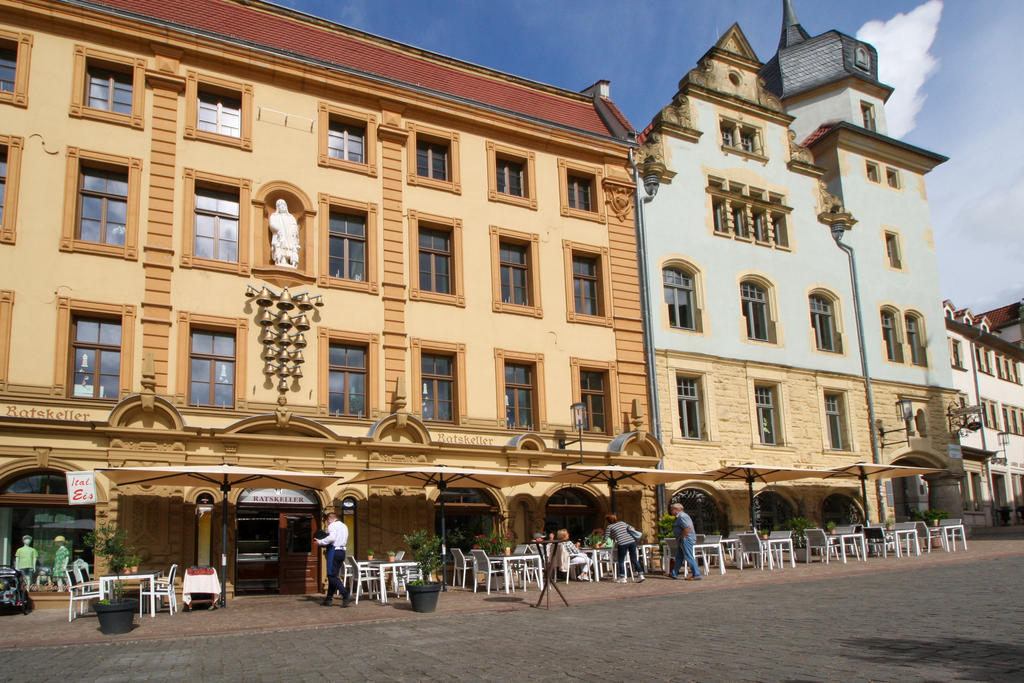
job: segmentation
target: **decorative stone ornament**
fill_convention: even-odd
[[[271,256],[275,265],[293,268],[298,268],[300,244],[299,230],[297,221],[288,210],[287,202],[283,199],[278,199],[275,204],[276,210],[269,218],[269,228],[271,232]],[[290,308],[291,304],[289,299],[288,303]]]

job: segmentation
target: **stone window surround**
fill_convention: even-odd
[[[502,429],[508,429],[506,422],[505,389],[505,366],[506,362],[515,364],[532,365],[534,370],[534,404],[535,418],[533,431],[541,432],[549,430],[546,413],[545,375],[544,370],[544,353],[526,353],[496,348],[494,350],[496,378],[496,402],[497,414],[496,425]]]
[[[818,384],[820,423],[822,427],[822,447],[823,453],[854,453],[857,449],[854,440],[854,432],[851,428],[850,415],[850,403],[851,387],[829,384]],[[840,449],[831,448],[828,417],[825,401],[827,395],[838,395],[840,399],[840,431],[844,446]]]
[[[793,236],[789,228],[789,217],[793,209],[784,203],[784,197],[779,193],[752,188],[747,185],[716,176],[708,176],[708,184],[706,190],[710,199],[709,214],[712,218],[710,228],[711,235],[751,243],[784,251],[793,251]],[[764,214],[769,221],[768,229],[770,233],[768,241],[757,241],[754,236],[754,212]],[[736,234],[732,210],[734,202],[744,206],[748,236],[743,237]],[[714,224],[715,203],[722,202],[724,206],[726,231],[716,231]],[[776,243],[774,224],[776,217],[781,217],[786,223],[786,244]]]
[[[499,144],[492,141],[486,141],[488,184],[488,199],[536,210],[538,205],[536,190],[535,152]],[[513,160],[523,165],[524,175],[523,187],[524,197],[517,196],[498,192],[496,179],[497,167],[497,161],[498,157]]]
[[[602,223],[606,220],[605,202],[603,185],[604,173],[603,168],[559,158],[557,162],[559,182],[560,212],[563,217],[572,217]],[[591,210],[570,207],[568,199],[568,180],[570,175],[590,179],[590,190]]]
[[[466,374],[466,344],[434,341],[417,338],[410,338],[410,346],[412,391],[411,392],[411,410],[422,416],[422,394],[420,390],[422,379],[422,355],[425,353],[452,357],[454,367],[452,379],[454,386],[453,398],[455,402],[452,423],[439,421],[439,424],[466,424],[468,420],[467,385]]]
[[[21,173],[21,163],[24,146],[24,141],[22,137],[0,135],[0,147],[6,148],[7,154],[7,174],[5,182],[5,204],[3,210],[3,217],[0,223],[0,244],[14,244],[16,240],[16,234],[19,190]]]
[[[331,343],[337,343],[364,346],[367,351],[366,374],[366,394],[365,398],[366,414],[364,418],[358,418],[354,416],[342,416],[346,419],[357,420],[376,420],[380,415],[379,404],[380,350],[380,335],[372,333],[365,333],[318,327],[317,332],[317,381],[318,413],[323,416],[329,416],[329,352]]]
[[[774,373],[766,373],[765,376],[750,376],[748,381],[750,420],[752,441],[751,445],[753,449],[768,449],[773,452],[781,448],[790,448],[788,440],[788,431],[786,419],[790,412],[787,408],[785,392],[783,393],[784,379]],[[769,387],[772,391],[775,434],[775,444],[768,444],[761,442],[761,433],[757,410],[756,389],[761,387]]]
[[[145,77],[146,63],[144,59],[99,50],[75,44],[72,94],[69,115],[73,117],[87,119],[128,126],[140,130],[144,128]],[[129,72],[132,83],[132,110],[130,114],[124,114],[111,111],[96,109],[88,106],[86,92],[88,85],[88,68],[94,65],[116,71]]]
[[[9,104],[15,106],[28,107],[28,91],[31,54],[33,43],[33,38],[31,34],[0,29],[0,41],[11,44],[16,52],[16,67],[14,87],[13,91],[7,92],[0,92],[0,104]]]
[[[903,347],[906,343],[903,326],[903,314],[899,308],[890,303],[884,303],[879,307],[880,343],[880,350],[883,361],[890,364],[898,365],[902,365],[906,364],[906,355]],[[893,322],[894,350],[895,359],[890,359],[887,349],[885,338],[885,330],[881,326],[881,317],[883,313],[888,313],[892,316]]]
[[[184,182],[184,202],[182,239],[180,263],[181,267],[203,269],[247,276],[251,273],[250,253],[252,233],[251,222],[252,211],[251,196],[251,180],[231,177],[185,168],[183,172]],[[239,201],[238,232],[238,262],[230,262],[193,256],[195,221],[195,189],[197,184],[214,189],[238,192]]]
[[[372,294],[378,293],[379,287],[377,262],[379,249],[378,244],[378,204],[371,202],[363,202],[321,193],[318,196],[318,228],[320,248],[319,252],[320,256],[318,285],[326,288],[365,292]],[[365,217],[365,281],[358,281],[330,276],[329,260],[330,256],[330,214],[333,210]]]
[[[722,151],[728,154],[736,154],[746,158],[763,162],[767,162],[768,158],[766,154],[764,131],[762,127],[739,119],[723,116],[719,116],[719,124],[718,131]],[[753,136],[753,149],[749,151],[743,149],[741,135],[748,134]],[[722,135],[723,129],[729,129],[732,133],[733,145],[726,145]]]
[[[844,357],[848,355],[845,341],[844,322],[841,305],[841,300],[838,293],[824,285],[819,284],[808,289],[806,293],[808,304],[810,308],[810,297],[817,296],[826,299],[830,304],[832,311],[831,315],[834,347],[834,351],[827,351],[818,348],[814,325],[809,321],[808,331],[809,335],[809,348],[814,353],[822,354],[832,357]]]
[[[378,118],[376,114],[336,106],[324,101],[318,102],[317,133],[318,151],[317,160],[318,166],[361,173],[371,177],[378,177],[377,154],[377,126]],[[364,162],[357,162],[331,157],[328,149],[330,124],[332,120],[355,125],[363,128],[366,132],[363,143],[364,155]]]
[[[604,434],[609,435],[621,433],[621,412],[618,407],[619,403],[619,396],[617,366],[616,361],[601,361],[570,357],[570,364],[572,388],[572,402],[582,402],[582,391],[580,377],[582,371],[598,372],[605,374],[606,384],[604,394],[605,404],[606,428],[604,432],[586,432],[590,434]]]
[[[185,104],[185,117],[183,137],[186,139],[201,140],[249,151],[253,149],[252,131],[253,127],[253,86],[249,83],[242,83],[204,74],[189,70],[186,75]],[[238,137],[200,130],[198,126],[199,91],[227,94],[240,100],[240,133]]]
[[[670,397],[670,402],[664,409],[663,415],[672,415],[670,435],[666,434],[673,444],[683,444],[696,447],[718,447],[719,429],[717,419],[713,419],[718,413],[714,384],[707,379],[723,372],[727,368],[732,371],[732,366],[718,366],[710,362],[689,358],[668,358],[666,372],[659,372],[659,377],[666,378],[666,390],[664,395]],[[680,431],[676,414],[678,403],[676,380],[677,375],[696,380],[701,401],[702,439],[698,440],[683,437]],[[743,379],[737,378],[738,386],[742,387]]]
[[[492,305],[492,311],[542,318],[544,314],[542,303],[542,295],[540,275],[539,234],[522,232],[491,225],[489,229],[490,239]],[[530,299],[531,305],[523,306],[502,301],[501,294],[501,279],[500,246],[502,242],[514,243],[527,248],[527,269],[530,288]]]
[[[112,319],[117,318],[121,325],[121,346],[120,353],[121,365],[119,375],[119,398],[124,398],[132,393],[133,384],[133,347],[136,307],[129,304],[122,305],[72,299],[58,296],[57,303],[56,356],[54,370],[54,396],[67,396],[70,373],[70,354],[73,341],[71,337],[72,320],[73,316],[84,315]]]
[[[410,134],[411,139],[407,145],[407,166],[406,181],[408,185],[424,187],[448,191],[457,194],[461,194],[460,135],[456,132],[426,126],[410,121],[405,125]],[[448,169],[449,179],[445,181],[421,176],[417,172],[418,143],[422,137],[425,142],[439,143],[448,146]]]
[[[669,323],[669,319],[663,293],[660,298],[659,308],[661,329],[668,332],[692,335],[710,336],[710,313],[706,305],[704,281],[705,277],[704,270],[695,261],[679,255],[673,255],[665,258],[660,264],[659,272],[663,273],[665,269],[674,268],[689,273],[693,284],[693,307],[694,329],[689,329],[678,327],[672,327]]]
[[[409,298],[412,301],[423,301],[465,307],[463,250],[462,235],[462,223],[461,219],[438,216],[409,209],[407,213],[408,219]],[[419,286],[419,231],[421,226],[430,229],[438,229],[451,233],[451,293],[448,294],[422,290]]]
[[[189,406],[190,378],[190,361],[191,333],[193,329],[235,334],[235,375],[234,379],[235,403],[232,409],[246,409],[246,391],[249,379],[247,372],[249,320],[243,317],[236,318],[198,314],[182,311],[177,316],[178,333],[177,338],[178,346],[175,355],[176,365],[174,402],[178,405]],[[194,409],[206,408],[211,410],[220,411],[224,408],[201,406],[190,406]]]
[[[784,339],[779,304],[777,296],[778,290],[777,284],[761,273],[750,271],[746,271],[738,274],[736,284],[736,292],[737,300],[740,304],[738,322],[742,342],[757,345],[784,346]],[[750,282],[759,286],[765,290],[766,298],[766,309],[768,340],[750,339],[747,334],[747,322],[742,310],[742,286],[744,282]]]
[[[899,230],[893,227],[883,225],[880,234],[883,245],[884,261],[884,266],[889,270],[900,272],[907,272],[906,261],[904,257],[903,238]],[[893,265],[889,256],[889,241],[891,237],[895,246],[897,263]]]
[[[126,157],[68,147],[65,174],[64,202],[61,227],[60,251],[118,257],[128,260],[138,260],[138,236],[140,219],[142,159]],[[79,201],[79,182],[83,165],[104,170],[111,170],[124,173],[128,180],[128,189],[126,213],[125,245],[115,245],[78,239]]]
[[[612,308],[610,277],[610,262],[609,249],[567,240],[562,240],[565,280],[567,321],[611,327],[614,319]],[[598,291],[600,298],[600,315],[591,315],[576,313],[574,299],[574,282],[573,259],[575,255],[598,259]]]

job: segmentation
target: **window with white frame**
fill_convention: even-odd
[[[824,395],[825,411],[829,448],[833,450],[849,450],[845,430],[845,413],[844,398],[842,394],[838,393],[826,392]]]
[[[677,388],[678,416],[680,433],[683,438],[696,440],[702,438],[701,419],[701,401],[699,380],[693,377],[677,376]]]
[[[816,347],[819,351],[834,352],[839,352],[838,341],[834,317],[833,304],[830,299],[819,294],[814,294],[809,297],[811,324],[814,331]]]
[[[755,396],[756,416],[760,443],[766,445],[780,445],[777,403],[777,388],[772,385],[755,385]]]
[[[769,317],[767,292],[763,287],[753,282],[746,281],[741,284],[741,301],[742,311],[746,324],[746,331],[748,339],[759,341],[770,341],[769,328]]]
[[[666,304],[668,309],[669,323],[672,328],[691,330],[696,330],[694,310],[694,281],[692,275],[678,267],[670,267],[663,270],[664,295]]]

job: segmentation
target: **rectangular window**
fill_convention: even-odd
[[[417,175],[436,180],[449,181],[449,145],[438,142],[419,140],[416,147],[417,157]]]
[[[746,328],[748,339],[760,341],[769,341],[768,324],[767,296],[765,290],[756,284],[744,282],[741,286],[741,296],[742,312],[746,322]]]
[[[886,167],[886,178],[888,186],[892,188],[898,189],[900,186],[900,180],[899,173],[897,169],[890,167]]]
[[[242,105],[239,98],[213,92],[200,90],[197,95],[198,103],[198,109],[197,130],[237,138],[241,136],[241,127]]]
[[[119,398],[119,383],[121,360],[121,347],[122,329],[119,321],[85,318],[73,319],[71,371],[71,393],[73,397],[115,400]]]
[[[778,429],[776,403],[776,392],[774,387],[755,385],[756,417],[757,417],[760,443],[767,445],[778,445]]]
[[[780,213],[773,213],[771,216],[774,241],[777,246],[782,247],[788,247],[788,235],[787,220],[785,215]]]
[[[328,235],[329,239],[329,269],[330,277],[362,282],[365,278],[366,258],[366,217],[331,211],[329,217]]]
[[[870,103],[862,101],[861,104],[861,110],[863,125],[867,130],[876,131],[876,126],[874,106]]]
[[[239,195],[237,191],[220,191],[208,188],[195,187],[194,235],[193,254],[196,258],[202,258],[227,262],[238,262]]]
[[[768,243],[770,239],[769,236],[767,216],[762,212],[757,212],[753,214],[753,231],[755,240],[762,243]]]
[[[923,343],[920,326],[920,320],[914,315],[905,315],[906,341],[910,348],[911,356],[911,360],[913,364],[922,366],[927,365],[926,350]]]
[[[0,43],[0,92],[6,92],[13,93],[15,89],[16,74],[17,68],[17,50],[16,46],[5,43]]]
[[[866,162],[865,165],[866,176],[869,181],[876,183],[880,182],[880,175],[879,166],[872,162]]]
[[[534,429],[534,366],[512,363],[505,363],[504,369],[505,377],[505,394],[506,424],[509,429],[521,429],[530,430]]]
[[[732,207],[732,214],[733,226],[736,236],[743,238],[748,238],[748,231],[746,213],[746,207],[743,205],[738,205],[734,204]]]
[[[578,176],[569,175],[567,179],[568,201],[569,207],[584,211],[592,211],[591,194],[591,179]]]
[[[8,172],[8,146],[0,146],[0,226],[3,226],[4,211],[6,200],[6,192]]]
[[[597,316],[601,314],[600,290],[597,258],[578,255],[573,255],[572,261],[573,273],[573,287],[574,309],[577,314]]]
[[[714,231],[717,233],[728,233],[728,225],[726,205],[724,201],[713,201],[713,211]]]
[[[501,194],[505,194],[520,197],[524,197],[524,167],[522,163],[517,161],[501,158],[497,158],[495,162],[496,170],[496,191]]]
[[[666,268],[663,273],[664,296],[668,311],[669,323],[672,328],[695,330],[694,305],[694,286],[693,277],[687,272],[679,268]]]
[[[690,439],[702,439],[701,424],[701,411],[699,385],[697,378],[677,376],[677,388],[679,423],[680,432],[683,438]]]
[[[530,283],[528,259],[528,251],[527,246],[501,241],[499,247],[501,302],[524,306],[530,306]]]
[[[829,442],[829,448],[835,450],[843,450],[847,448],[846,440],[844,435],[845,427],[843,397],[841,394],[829,393],[825,393],[824,396],[827,427]]]
[[[452,253],[451,248],[451,233],[444,231],[419,227],[419,287],[421,291],[443,294],[451,294],[452,287],[451,274]]]
[[[747,130],[740,130],[740,136],[741,148],[747,152],[755,153],[755,137],[753,133]]]
[[[86,106],[95,109],[123,114],[131,114],[133,102],[133,73],[91,65],[87,68],[86,93]]]
[[[366,416],[366,401],[367,351],[366,346],[346,344],[330,344],[328,354],[328,407],[331,415],[339,416],[344,415],[362,418]]]
[[[190,336],[190,362],[189,405],[200,406],[232,407],[234,405],[235,355],[236,334],[193,329]]]
[[[881,324],[883,339],[886,351],[886,356],[889,361],[903,363],[902,346],[897,334],[894,315],[889,311],[881,311]]]
[[[80,170],[77,239],[92,242],[121,246],[125,244],[127,224],[128,184],[128,174],[85,167]]]
[[[890,267],[897,269],[902,269],[901,255],[898,235],[890,232],[885,232],[885,247],[888,260]]]
[[[588,370],[581,370],[579,374],[581,400],[587,407],[587,421],[586,430],[592,432],[607,433],[607,422],[606,373]]]
[[[423,353],[421,357],[422,405],[422,418],[426,421],[432,421],[453,422],[455,413],[454,408],[454,389],[453,358],[449,356]]]
[[[961,345],[960,340],[952,340],[951,348],[952,366],[958,368],[963,368]]]
[[[732,124],[726,122],[722,122],[721,127],[722,144],[727,147],[731,147],[735,145],[735,130]]]
[[[836,350],[833,320],[833,311],[831,302],[821,296],[813,295],[809,298],[811,321],[815,336],[816,348],[821,351],[833,352]]]
[[[332,119],[329,124],[328,135],[328,156],[333,159],[337,159],[361,164],[365,162],[364,150],[365,134],[365,128],[353,124]]]

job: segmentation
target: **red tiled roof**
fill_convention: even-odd
[[[590,98],[548,86],[531,86],[508,75],[448,59],[441,56],[417,55],[411,49],[403,50],[400,45],[324,21],[320,25],[271,6],[252,3],[247,6],[231,0],[89,0],[95,5],[101,5],[165,22],[171,22],[214,34],[355,69],[558,124],[605,136],[612,134],[601,120]],[[616,108],[612,107],[627,128],[631,128]]]
[[[806,138],[801,144],[804,147],[808,147],[824,137],[834,129],[837,123],[838,122],[830,122],[821,125]]]
[[[1014,302],[1014,303],[986,312],[980,315],[987,317],[990,323],[994,327],[999,327],[1019,319],[1019,312],[1020,302]]]

